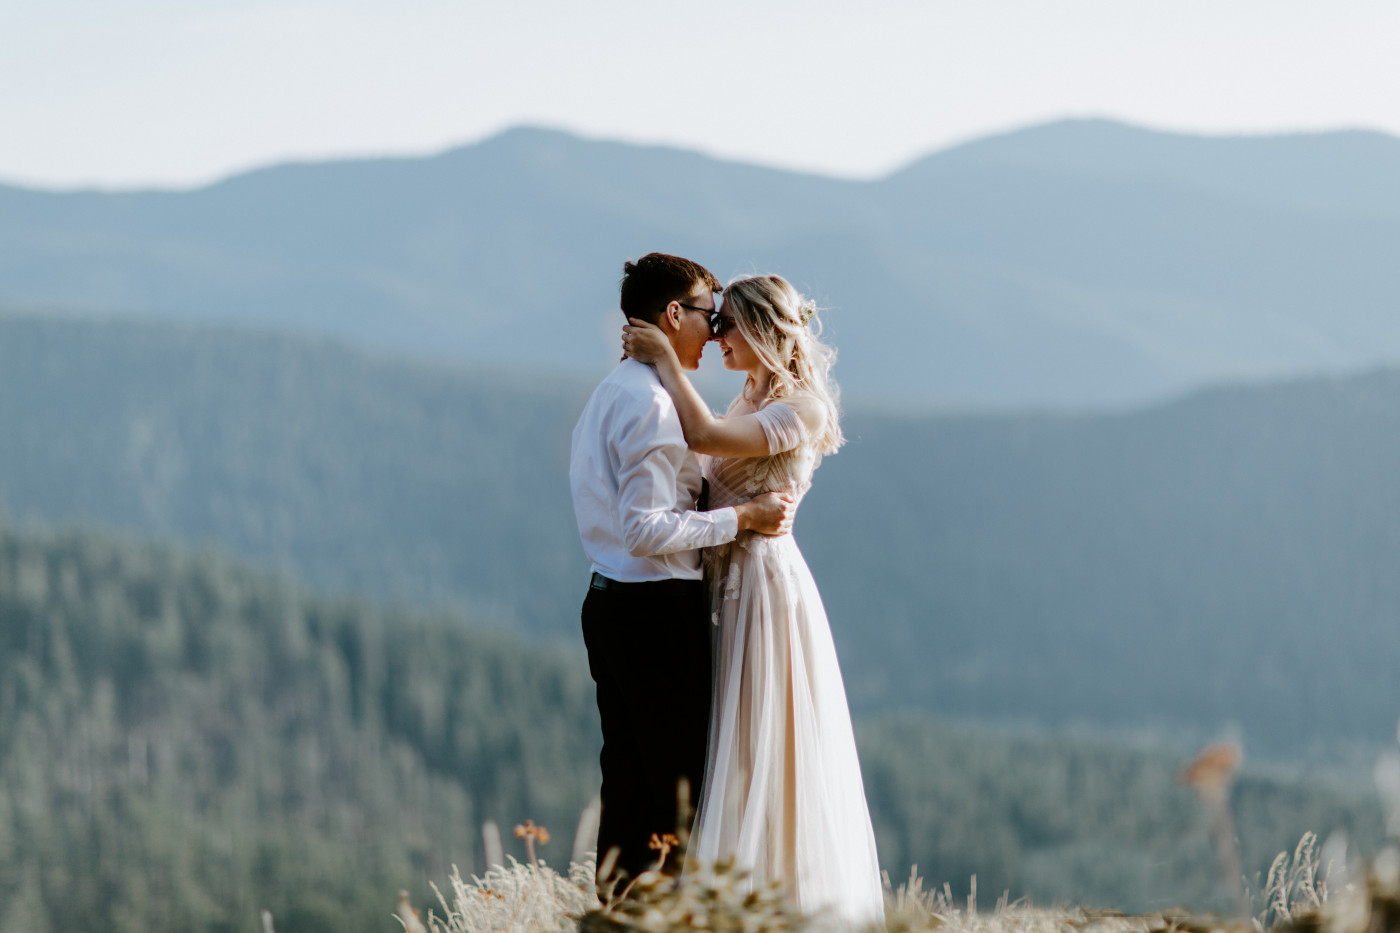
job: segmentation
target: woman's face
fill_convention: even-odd
[[[749,343],[739,330],[734,320],[732,310],[724,306],[719,313],[717,328],[718,334],[716,338],[721,349],[724,368],[729,370],[751,372],[762,365]]]

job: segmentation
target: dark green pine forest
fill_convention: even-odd
[[[69,530],[0,534],[0,931],[255,930],[259,908],[268,907],[287,931],[389,930],[395,891],[406,886],[424,904],[430,879],[444,882],[453,864],[479,872],[480,821],[527,818],[569,831],[595,786],[597,732],[587,671],[571,656],[442,618],[312,595],[285,578],[251,570],[218,556]]]
[[[292,580],[219,555],[90,531],[0,526],[0,931],[254,931],[259,908],[270,908],[284,932],[397,930],[389,911],[400,886],[424,905],[455,863],[466,873],[482,869],[479,828],[485,818],[508,827],[530,817],[554,830],[545,860],[566,861],[577,815],[596,788],[597,728],[586,666],[579,654],[481,628],[459,617],[312,593]],[[1222,903],[1202,815],[1186,789],[1173,783],[1181,753],[1067,736],[995,732],[913,716],[864,721],[857,728],[883,865],[898,879],[915,863],[927,881],[965,891],[973,872],[982,891],[1134,908]],[[1363,847],[1379,839],[1381,814],[1366,793],[1255,772],[1238,786],[1236,805],[1248,871],[1257,873],[1304,832],[1346,828]]]

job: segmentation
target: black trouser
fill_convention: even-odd
[[[682,776],[689,781],[692,815],[699,796],[705,767],[711,700],[711,631],[705,588],[700,581],[668,580],[589,589],[582,610],[582,626],[592,676],[596,683],[603,738],[601,757],[602,780],[598,854],[600,868],[611,848],[619,847],[617,868],[634,877],[654,864],[657,854],[648,847],[651,835],[677,831],[677,783]]]

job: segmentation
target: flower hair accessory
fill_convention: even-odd
[[[808,325],[817,312],[817,307],[815,303],[809,299],[803,302],[799,310],[799,315],[803,325]]]

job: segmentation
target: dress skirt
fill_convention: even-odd
[[[883,918],[883,896],[874,834],[868,810],[844,686],[828,621],[817,587],[792,536],[772,537],[744,533],[734,542],[707,555],[713,583],[715,633],[713,706],[704,787],[689,850],[702,866],[730,857],[760,885],[778,881],[804,913],[821,913],[855,924]]]

